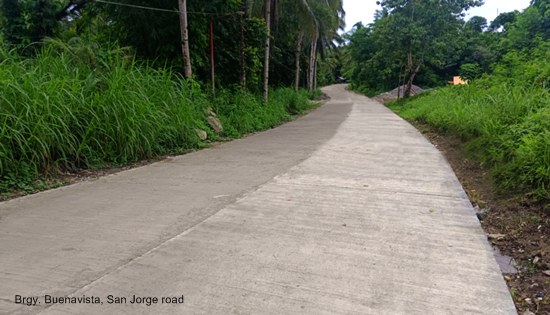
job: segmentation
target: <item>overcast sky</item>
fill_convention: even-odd
[[[376,4],[376,0],[344,0],[344,8],[346,12],[346,30],[350,30],[357,22],[361,21],[365,24],[372,23],[375,10],[379,8]],[[468,11],[468,16],[473,16],[477,15],[485,17],[490,22],[500,13],[517,10],[521,11],[529,6],[530,0],[485,0],[485,5],[481,7],[475,8]]]

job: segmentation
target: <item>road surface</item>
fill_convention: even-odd
[[[87,182],[0,203],[0,313],[28,314],[416,314],[516,314],[514,305],[485,236],[463,189],[443,156],[414,128],[380,104],[345,90],[343,84],[324,88],[331,99],[326,105],[304,117],[274,129],[207,149]]]

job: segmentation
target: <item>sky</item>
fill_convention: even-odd
[[[344,0],[344,9],[346,12],[346,30],[350,30],[357,22],[361,21],[365,24],[372,23],[375,10],[380,7],[376,5],[376,0]],[[485,0],[485,4],[481,7],[471,9],[466,13],[469,17],[477,15],[485,17],[488,21],[490,23],[498,14],[515,10],[521,11],[529,6],[530,0]]]

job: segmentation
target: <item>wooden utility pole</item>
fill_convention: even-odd
[[[187,0],[179,0],[180,25],[181,33],[181,41],[183,58],[184,68],[184,74],[186,78],[192,78],[192,72],[190,56],[189,43],[188,29],[187,14],[187,6],[186,4]]]

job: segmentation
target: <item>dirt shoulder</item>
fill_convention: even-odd
[[[412,124],[419,130],[445,155],[463,186],[473,204],[479,211],[478,216],[490,242],[503,254],[511,257],[515,260],[517,273],[504,274],[507,283],[520,314],[550,314],[550,249],[550,214],[549,209],[545,210],[543,204],[531,202],[525,198],[512,198],[496,194],[490,175],[479,162],[470,159],[462,148],[462,142],[457,138],[439,133],[430,126],[413,121]]]

